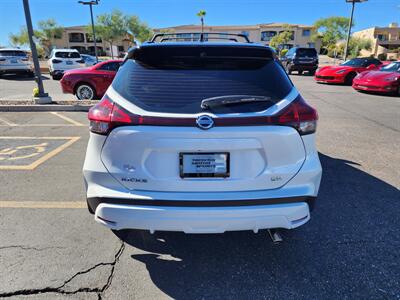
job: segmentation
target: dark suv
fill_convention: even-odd
[[[304,71],[308,71],[310,75],[314,75],[318,67],[318,56],[317,52],[315,48],[310,48],[294,47],[289,50],[286,55],[281,58],[282,63],[286,70],[289,75],[293,71],[297,71],[301,75]]]

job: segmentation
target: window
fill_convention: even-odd
[[[388,40],[388,36],[384,34],[378,34],[377,37],[378,40],[381,41],[387,41]]]
[[[311,48],[297,48],[296,52],[296,56],[301,57],[317,57],[317,53],[315,49]]]
[[[82,33],[69,33],[69,42],[84,42],[84,34]]]
[[[86,41],[89,42],[94,42],[94,40],[91,34],[86,33]],[[101,43],[102,41],[101,37],[96,37],[96,42]]]
[[[243,31],[240,33],[246,36],[249,37],[249,32],[247,31]]]
[[[273,37],[277,35],[277,32],[275,31],[264,31],[262,32],[261,33],[261,41],[270,41],[272,38]]]
[[[295,32],[293,31],[286,30],[278,32],[281,33],[288,31],[291,33],[290,37],[290,41],[291,39],[293,41],[295,36]]]
[[[302,36],[309,37],[311,34],[311,30],[309,29],[303,29],[302,32]]]
[[[290,91],[292,86],[281,66],[272,59],[271,51],[264,49],[254,49],[227,47],[208,49],[191,48],[187,49],[166,47],[166,49],[146,49],[147,54],[142,53],[143,57],[139,57],[126,61],[113,82],[113,88],[129,101],[147,111],[175,113],[198,113],[203,111],[200,106],[202,99],[224,95],[254,95],[271,97],[271,102],[265,102],[251,103],[213,108],[213,113],[233,113],[263,111],[286,96]],[[200,58],[200,53],[206,51],[207,55]]]
[[[26,52],[21,50],[22,51],[14,50],[0,50],[0,57],[12,56],[15,57],[26,57],[27,55],[27,53]]]
[[[311,48],[315,48],[315,43],[311,42],[310,42],[306,44],[309,46],[307,47]]]
[[[55,57],[60,58],[81,58],[80,54],[77,52],[57,51],[59,52],[55,52]]]
[[[183,33],[180,33],[176,34],[176,37],[179,38],[179,41],[192,41],[192,34]]]
[[[120,62],[109,62],[111,63],[106,63],[102,65],[97,69],[107,71],[117,72],[121,64]]]

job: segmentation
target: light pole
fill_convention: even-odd
[[[94,0],[92,1],[78,1],[78,3],[85,5],[89,5],[90,9],[91,19],[93,35],[94,42],[94,46],[96,61],[97,64],[98,62],[98,58],[96,42],[95,27],[94,25],[93,12],[92,6],[94,5],[98,5],[98,2],[101,0]]]
[[[346,0],[346,2],[351,3],[352,3],[352,7],[351,14],[348,31],[346,45],[344,55],[344,61],[346,61],[348,53],[349,41],[350,41],[351,29],[353,21],[353,16],[355,7],[355,3],[359,3],[369,1],[367,0]]]
[[[23,3],[26,21],[29,40],[34,66],[36,80],[39,92],[37,102],[41,104],[50,103],[52,102],[51,97],[49,97],[47,93],[44,92],[43,82],[42,79],[40,69],[39,61],[37,52],[36,45],[33,39],[33,34],[34,36],[33,30],[29,4],[28,0],[23,0]]]

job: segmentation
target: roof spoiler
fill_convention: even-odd
[[[168,41],[185,41],[200,42],[204,42],[210,40],[210,39],[215,40],[229,40],[235,42],[239,42],[238,39],[242,39],[245,43],[251,43],[247,35],[243,34],[230,33],[216,32],[185,32],[183,33],[158,33],[153,36],[149,43],[153,43],[160,42],[160,43]]]

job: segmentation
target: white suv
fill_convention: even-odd
[[[0,51],[0,75],[5,74],[25,74],[30,77],[34,77],[34,68],[31,60],[30,60],[27,52],[23,50],[16,48],[17,49],[11,48],[2,48]]]
[[[281,228],[292,229],[308,222],[318,191],[322,172],[315,144],[317,112],[305,102],[288,77],[272,49],[261,45],[246,43],[186,42],[150,42],[130,51],[103,99],[88,114],[91,131],[83,170],[87,192],[88,207],[99,223],[116,230],[130,228],[154,231],[182,231],[186,233],[221,233],[227,231]]]
[[[85,67],[85,62],[82,58],[79,52],[75,49],[53,49],[51,53],[49,58],[48,63],[50,74],[53,79],[61,79],[65,71],[68,70]]]

